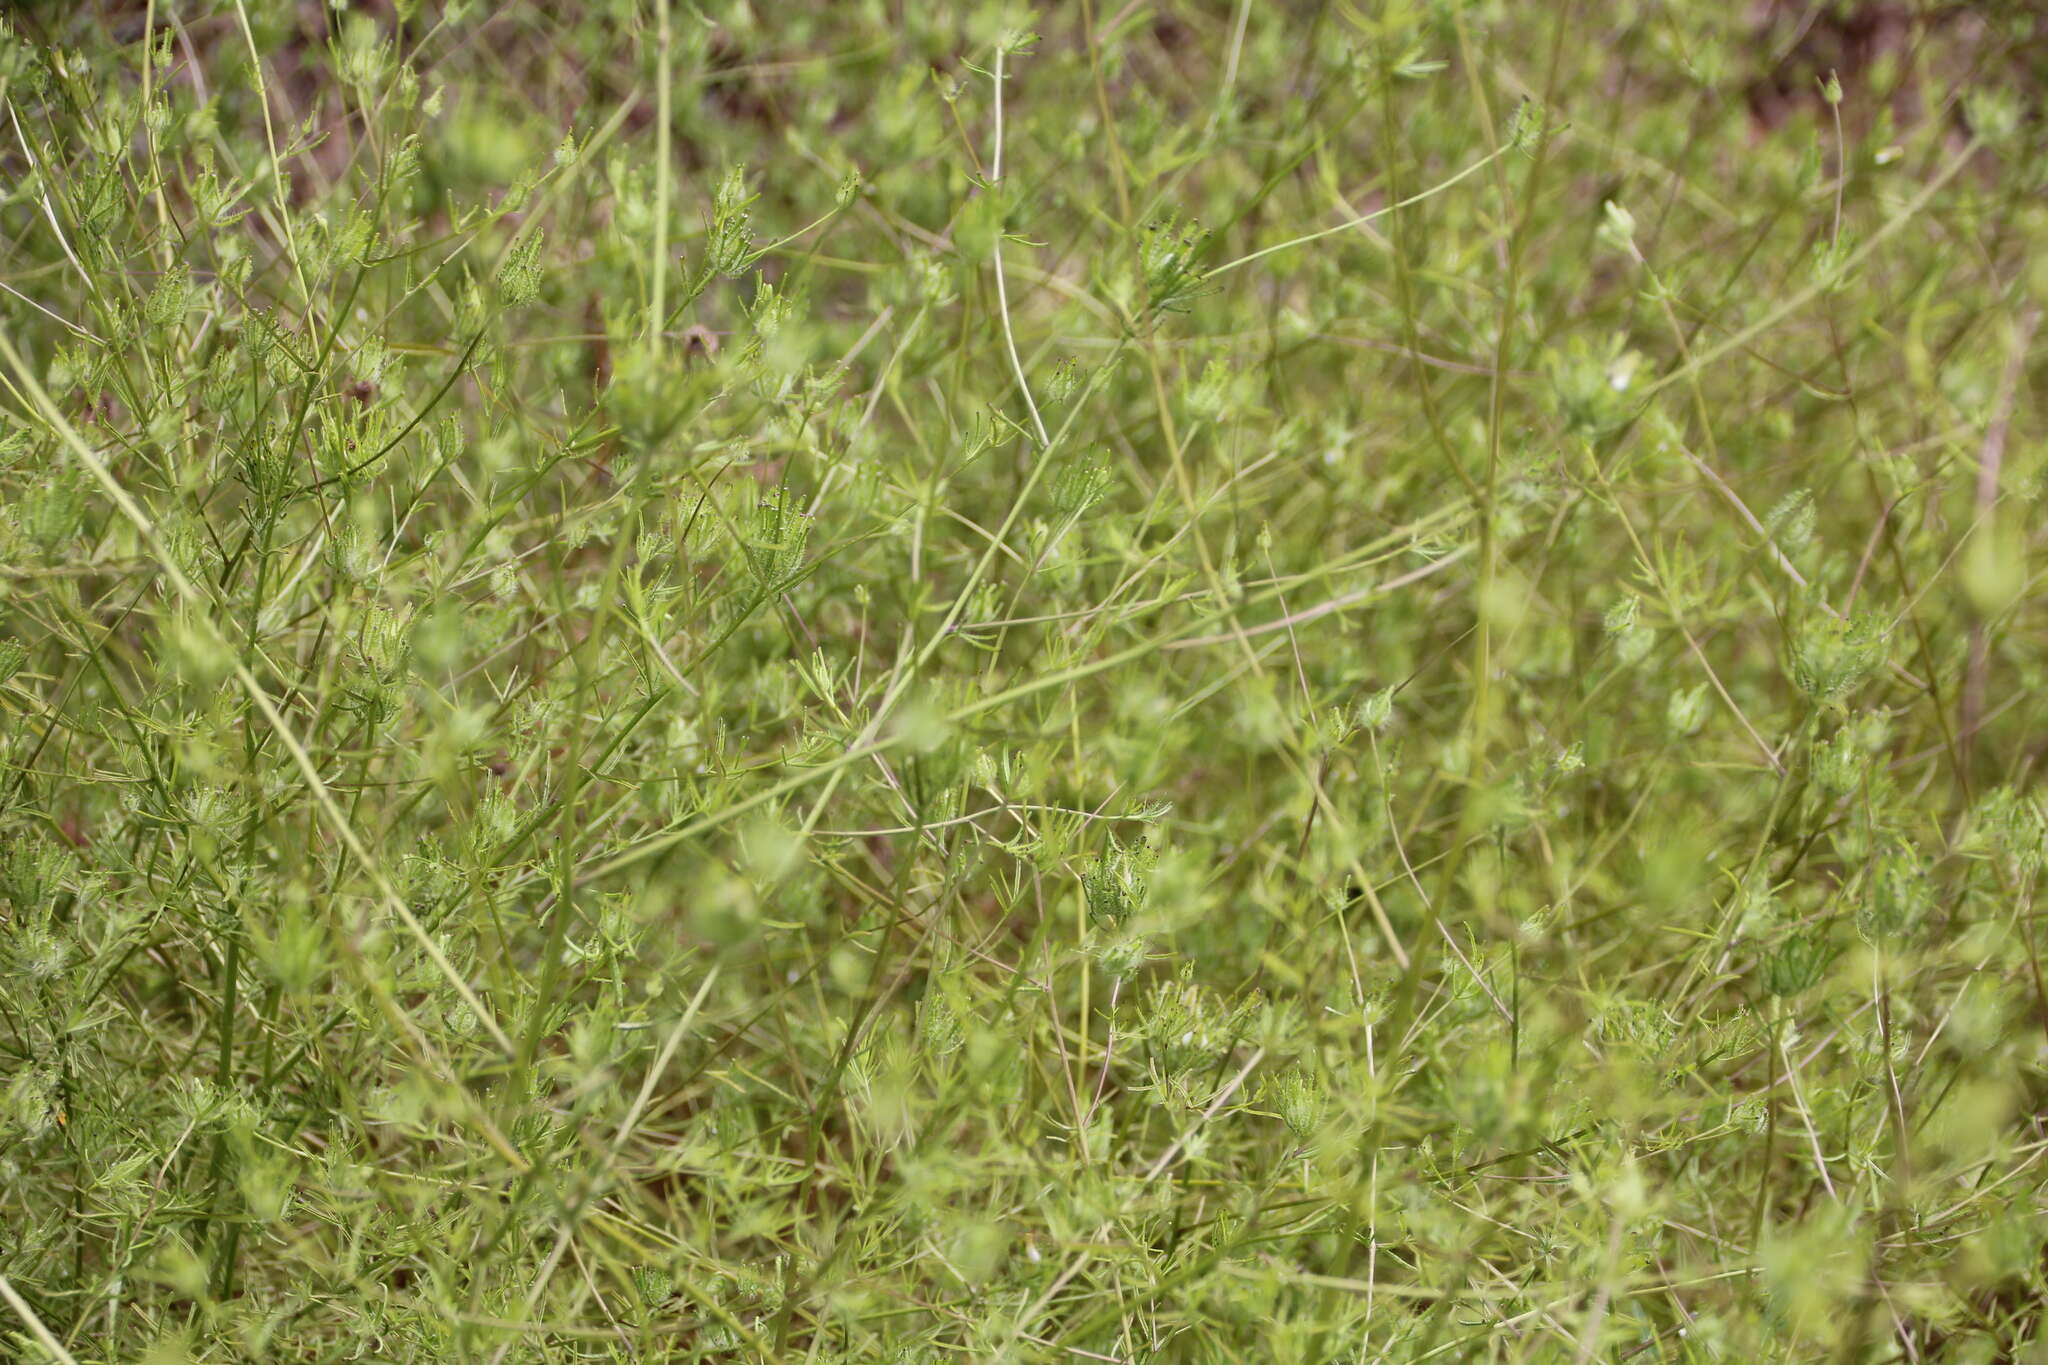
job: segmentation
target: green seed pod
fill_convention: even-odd
[[[755,198],[746,191],[744,166],[734,166],[726,174],[715,193],[712,219],[708,234],[706,266],[712,273],[734,278],[748,267],[753,257],[749,207]]]
[[[1141,937],[1113,939],[1096,950],[1095,957],[1098,968],[1113,982],[1127,981],[1136,975],[1148,957],[1148,943]]]
[[[2033,799],[2008,787],[2001,787],[1981,798],[1972,812],[1971,824],[1974,840],[1986,846],[2016,872],[2031,872],[2039,869],[2048,853],[2048,822]]]
[[[1673,694],[1666,707],[1666,725],[1675,738],[1687,738],[1697,733],[1704,724],[1710,708],[1708,684],[1703,683]]]
[[[1360,699],[1356,708],[1356,720],[1360,728],[1376,732],[1384,730],[1391,722],[1394,711],[1393,704],[1394,688],[1390,686],[1380,689]]]
[[[1811,758],[1811,774],[1816,785],[1833,797],[1844,797],[1859,788],[1867,768],[1867,757],[1856,743],[1851,727],[1843,726],[1830,741],[1814,745]]]
[[[498,273],[497,280],[500,300],[506,308],[515,308],[533,301],[538,296],[543,273],[538,263],[538,257],[545,240],[545,232],[537,228],[511,247]]]
[[[1299,1065],[1284,1073],[1273,1085],[1268,1099],[1297,1143],[1306,1143],[1316,1132],[1327,1104],[1327,1094],[1320,1080]]]
[[[1855,915],[1858,932],[1867,942],[1876,943],[1906,934],[1922,922],[1933,903],[1933,891],[1921,861],[1909,848],[1895,847],[1886,851],[1875,864]]]
[[[1800,488],[1787,495],[1772,507],[1764,520],[1765,529],[1781,550],[1788,555],[1796,554],[1812,542],[1816,523],[1816,507],[1811,491]]]
[[[1112,478],[1107,464],[1078,455],[1062,461],[1049,480],[1048,496],[1057,515],[1064,517],[1078,517],[1094,506],[1109,489]]]
[[[1804,931],[1792,935],[1775,947],[1766,957],[1763,968],[1764,986],[1769,994],[1781,998],[1796,996],[1818,984],[1835,955],[1821,931]]]
[[[1083,888],[1091,921],[1101,928],[1118,930],[1143,908],[1149,895],[1149,877],[1155,858],[1151,849],[1143,844],[1126,846],[1111,836],[1108,849],[1083,875]]]
[[[1885,632],[1882,623],[1874,616],[1860,615],[1853,621],[1825,614],[1807,625],[1793,643],[1790,670],[1795,684],[1810,698],[1822,706],[1837,707],[1884,660]]]

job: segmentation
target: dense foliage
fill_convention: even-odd
[[[110,0],[19,9],[0,58],[0,1343],[26,1361],[2042,1360],[2048,1004],[2038,957],[2044,705],[2042,307],[2048,300],[2047,26],[2024,5],[1404,2],[786,3]]]

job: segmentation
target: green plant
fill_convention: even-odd
[[[653,0],[370,6],[103,2],[13,9],[0,53],[0,1350],[31,1361],[2021,1360],[2044,1350],[2040,726],[2048,667],[2036,554],[2044,249],[2039,17],[1925,7],[1852,43],[1860,5],[1813,6],[1796,30],[1730,5],[746,5]]]

